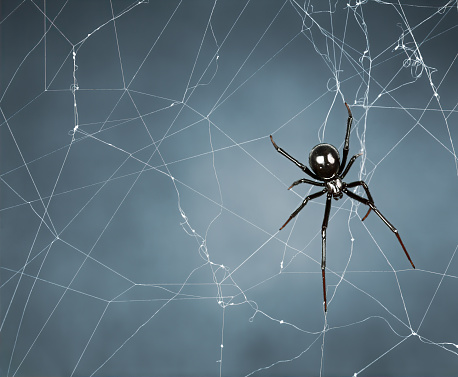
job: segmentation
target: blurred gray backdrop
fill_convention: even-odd
[[[458,285],[457,122],[458,38],[456,1],[345,1],[221,0],[169,1],[9,0],[0,2],[0,248],[0,375],[5,376],[410,376],[427,375],[456,376],[458,369]],[[330,142],[342,151],[347,117],[344,100],[350,105],[354,116],[349,155],[362,152],[345,181],[366,180],[379,210],[397,227],[417,269],[413,271],[394,235],[373,212],[361,223],[367,209],[347,198],[333,202],[328,231],[327,279],[328,313],[324,316],[320,266],[324,196],[310,203],[279,233],[278,229],[306,196],[319,188],[303,184],[287,192],[291,183],[305,175],[271,146],[269,135],[289,153],[307,165],[309,150],[320,142]]]

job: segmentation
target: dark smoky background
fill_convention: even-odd
[[[223,0],[167,1],[11,0],[0,2],[0,331],[0,375],[5,376],[252,376],[455,375],[457,370],[457,209],[457,1],[337,1]],[[305,174],[273,149],[269,135],[289,153],[307,165],[309,150],[320,142],[329,142],[342,151],[347,117],[346,100],[354,116],[349,156],[362,152],[345,181],[366,180],[379,210],[396,226],[417,268],[413,271],[392,231],[373,213],[361,223],[367,209],[346,197],[333,202],[327,236],[327,278],[328,314],[324,316],[320,264],[324,196],[310,203],[279,233],[279,228],[307,195],[319,189],[305,184],[286,189]]]

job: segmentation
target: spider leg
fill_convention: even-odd
[[[352,166],[356,159],[364,153],[360,153],[355,155],[354,155],[350,160],[347,166],[341,175],[341,179],[345,179],[344,178],[347,174]]]
[[[348,112],[347,127],[344,145],[343,150],[342,162],[341,163],[338,174],[340,175],[340,174],[344,169],[349,150],[349,144],[351,127],[353,119],[351,111],[347,103],[345,101],[345,105],[346,107]]]
[[[359,196],[359,195],[355,194],[347,189],[347,188],[343,188],[343,192],[347,194],[351,198],[356,200],[370,207],[370,210],[373,210],[382,220],[390,229],[396,236],[413,268],[415,269],[415,266],[410,257],[402,241],[398,231],[380,212],[375,206],[371,197],[370,196],[371,201],[368,199]],[[368,193],[368,188],[366,192]],[[346,186],[349,187],[351,185]],[[365,217],[367,217],[367,213],[366,215]],[[353,182],[356,183],[358,182]]]
[[[327,189],[323,189],[322,191],[312,194],[308,196],[304,199],[299,207],[291,214],[289,218],[282,226],[279,230],[282,230],[289,222],[292,219],[304,208],[308,201],[319,197],[323,195],[323,194],[327,192]]]
[[[270,134],[270,138],[273,145],[276,150],[281,154],[297,165],[302,171],[311,177],[317,180],[322,181],[324,180],[320,178],[309,169],[308,167],[301,163],[290,155],[276,144],[273,139],[271,135]]]
[[[300,179],[294,182],[293,183],[288,189],[289,190],[293,187],[297,185],[302,183],[306,183],[318,186],[322,186],[326,185],[322,182],[316,182],[306,179],[302,178],[304,179]]]
[[[324,303],[324,307],[325,313],[327,310],[326,287],[325,277],[326,257],[326,231],[328,224],[329,216],[331,207],[332,195],[331,193],[328,193],[327,196],[325,211],[322,227],[322,258],[321,265],[322,273],[323,293]]]
[[[370,206],[366,214],[362,219],[363,222],[368,216],[372,209],[371,208]]]
[[[369,189],[367,185],[364,181],[357,181],[350,183],[345,187],[350,187],[350,188],[358,186],[362,186],[365,191],[368,198],[370,202],[374,203],[374,201],[370,193]],[[363,216],[362,221],[364,221],[368,216],[372,209],[373,208],[369,207],[368,211],[364,217]]]

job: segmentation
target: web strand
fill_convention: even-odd
[[[430,374],[450,375],[458,356],[453,293],[458,285],[456,225],[458,209],[455,199],[458,159],[455,151],[457,111],[455,79],[457,72],[457,0],[418,5],[414,2],[285,0],[281,2],[207,0],[197,5],[186,1],[62,2],[24,0],[1,5],[0,30],[2,36],[0,98],[0,209],[2,248],[0,262],[1,374],[8,377],[58,374],[98,376],[107,375],[332,375],[393,374],[412,374],[418,369]],[[325,209],[323,198],[314,198],[282,231],[277,230],[311,191],[307,184],[285,190],[305,174],[273,150],[269,135],[305,167],[310,149],[319,142],[330,143],[343,152],[347,103],[353,113],[349,155],[362,154],[349,173],[347,183],[362,180],[368,184],[378,209],[403,233],[399,242],[373,212],[349,197],[332,203],[327,232],[326,298],[328,312],[323,312],[320,229]],[[358,186],[351,190],[363,198],[367,193]],[[418,356],[410,360],[414,347]]]

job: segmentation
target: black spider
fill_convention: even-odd
[[[345,166],[349,150],[349,143],[351,126],[353,118],[351,111],[347,103],[344,103],[348,111],[347,127],[343,152],[343,157],[341,163],[338,150],[331,144],[323,143],[316,145],[309,154],[309,164],[313,172],[309,168],[298,161],[291,156],[281,148],[277,146],[271,135],[270,137],[273,145],[278,152],[293,162],[304,172],[311,177],[319,181],[317,182],[303,178],[294,182],[288,189],[302,183],[306,183],[318,186],[323,186],[325,189],[307,196],[280,229],[283,229],[288,223],[292,219],[302,210],[309,200],[317,198],[327,193],[327,197],[321,235],[322,237],[322,259],[321,263],[323,287],[324,305],[325,312],[327,311],[326,288],[325,277],[326,255],[326,231],[328,224],[332,198],[338,200],[343,197],[344,193],[351,198],[369,206],[369,210],[361,221],[364,221],[372,210],[377,214],[396,236],[413,268],[415,267],[403,243],[397,230],[378,210],[375,206],[374,201],[369,191],[367,184],[363,181],[357,181],[349,183],[342,182],[344,178],[349,171],[354,162],[362,153],[354,155],[350,160],[347,166]],[[367,196],[367,199],[360,196],[347,189],[357,186],[362,186]]]

